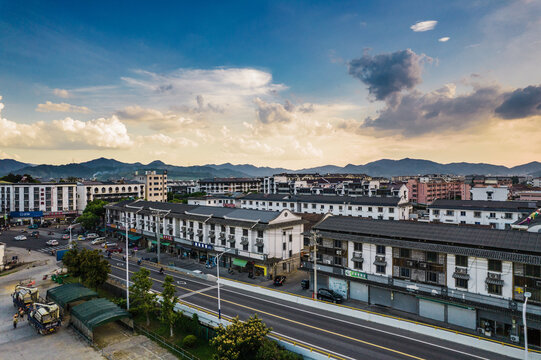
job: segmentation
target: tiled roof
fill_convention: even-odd
[[[495,201],[473,200],[455,200],[437,199],[430,205],[427,207],[438,209],[452,209],[475,210],[497,210],[513,212],[521,212],[533,210],[541,206],[541,201],[538,205],[535,201]]]
[[[277,194],[267,194],[257,193],[255,194],[247,194],[242,200],[276,201],[302,202],[317,203],[339,204],[348,205],[372,205],[379,206],[397,206],[401,198],[395,197],[384,197],[350,196],[328,195],[299,195]]]

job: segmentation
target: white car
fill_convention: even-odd
[[[89,240],[99,238],[99,235],[95,233],[90,233],[86,235],[86,239]]]
[[[57,246],[59,244],[57,240],[53,239],[52,239],[48,241],[47,240],[46,245],[51,246]]]
[[[92,246],[93,245],[96,245],[104,243],[106,240],[106,238],[104,237],[99,237],[91,241]]]
[[[115,242],[105,242],[107,243],[103,243],[101,246],[106,249],[109,248],[114,247],[112,248],[117,247],[117,243]]]
[[[18,241],[22,241],[27,240],[27,237],[24,235],[17,235],[19,236],[15,236],[14,240]]]

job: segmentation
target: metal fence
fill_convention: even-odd
[[[168,341],[163,337],[153,332],[149,332],[140,326],[133,324],[136,331],[157,342],[167,348],[176,355],[183,359],[192,360],[201,360],[199,358],[174,344],[173,344]]]

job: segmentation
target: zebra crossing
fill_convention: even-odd
[[[44,253],[51,253],[51,251],[57,251],[67,249],[69,248],[69,244],[63,244],[65,245],[52,246],[48,246],[40,249],[34,250],[36,251]]]

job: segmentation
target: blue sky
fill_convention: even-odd
[[[32,161],[62,163],[106,156],[128,161],[161,159],[174,164],[225,162],[249,162],[261,165],[300,167],[306,165],[360,163],[381,158],[424,157],[439,161],[482,161],[509,164],[534,160],[539,153],[525,155],[527,147],[516,148],[517,155],[508,153],[518,145],[510,142],[505,151],[489,152],[483,149],[492,141],[499,144],[498,133],[539,125],[539,114],[535,108],[540,75],[535,59],[541,52],[536,37],[540,32],[538,4],[532,1],[443,1],[336,1],[152,2],[20,2],[0,1],[0,95],[4,105],[0,117],[6,130],[0,137],[0,156]],[[527,116],[501,115],[496,111],[517,89],[533,103]],[[385,97],[374,98],[374,91],[394,75],[408,78]],[[377,80],[354,76],[351,64],[354,59],[364,59],[357,75],[366,72],[368,66],[382,75]],[[435,27],[426,31],[412,31],[414,23],[436,21]],[[37,135],[46,132],[62,136],[64,140],[53,143]],[[433,142],[453,147],[454,151],[434,152]],[[429,107],[432,121],[416,121]],[[463,104],[470,104],[485,111],[471,111]],[[399,74],[391,70],[393,63],[402,68]],[[523,93],[529,85],[536,88]],[[475,92],[480,88],[487,90],[481,94]]]

